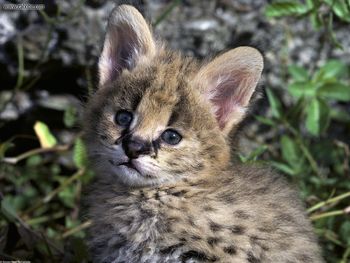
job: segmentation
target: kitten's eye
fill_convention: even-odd
[[[164,131],[161,136],[161,139],[168,144],[172,145],[176,145],[177,144],[181,141],[182,137],[177,131],[171,129],[167,129],[169,130]]]
[[[132,113],[125,110],[118,111],[115,117],[115,121],[119,126],[124,127],[128,127],[132,121],[133,117]]]

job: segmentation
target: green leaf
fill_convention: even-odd
[[[280,140],[282,155],[283,159],[292,167],[298,167],[300,163],[300,157],[302,156],[298,146],[295,141],[288,136],[287,135],[283,135]]]
[[[343,222],[340,228],[340,229],[339,233],[343,240],[347,245],[348,246],[350,246],[350,221],[348,220],[347,220]]]
[[[82,139],[78,138],[75,143],[74,145],[73,154],[73,158],[75,165],[79,168],[81,168],[86,167],[88,162],[87,157],[87,153],[85,145]]]
[[[271,119],[261,116],[256,115],[255,117],[257,121],[258,121],[266,125],[271,126],[276,126],[276,123]]]
[[[326,83],[319,88],[318,93],[321,96],[331,99],[333,99],[341,101],[350,101],[350,86],[345,85],[340,83]]]
[[[40,144],[42,148],[49,148],[55,146],[57,143],[57,141],[53,134],[50,131],[48,127],[45,123],[38,121],[37,121],[34,126],[34,130],[39,140]]]
[[[307,129],[310,133],[311,134],[315,136],[319,136],[321,132],[325,131],[329,124],[330,117],[329,113],[329,109],[328,106],[323,100],[314,98],[316,99],[312,99],[306,110],[306,127]]]
[[[291,175],[295,175],[296,173],[292,167],[291,167],[287,164],[279,162],[273,161],[271,161],[271,165],[277,169],[287,174]]]
[[[345,0],[334,0],[333,2],[332,9],[335,14],[342,20],[348,22],[350,22],[350,12],[349,8],[346,3]]]
[[[64,205],[70,208],[74,208],[75,206],[75,187],[72,185],[68,185],[70,186],[66,186],[62,191],[61,190],[58,194],[59,199],[64,203]]]
[[[268,17],[272,17],[291,16],[297,16],[306,14],[310,9],[305,5],[301,3],[294,1],[279,1],[281,2],[276,2],[269,5],[267,7],[265,10],[265,15]]]
[[[39,155],[32,155],[34,156],[30,156],[26,161],[26,166],[29,167],[34,167],[40,165],[43,160],[41,156]]]
[[[239,155],[241,161],[244,163],[251,161],[256,161],[258,157],[268,149],[268,146],[266,145],[262,145],[260,146],[254,150],[247,156]]]
[[[13,147],[14,145],[11,141],[7,141],[0,144],[0,159],[4,157],[7,150]]]
[[[333,80],[340,77],[344,76],[347,70],[347,68],[345,64],[338,60],[330,60],[319,69],[315,74],[313,80],[313,82],[317,83],[318,82],[323,82],[329,80]]]
[[[16,212],[14,206],[12,206],[6,199],[2,199],[4,200],[1,200],[1,211],[2,213],[8,221],[13,222],[15,222],[17,217]]]
[[[330,113],[330,117],[335,120],[346,123],[350,122],[350,113],[349,113],[346,111],[339,109],[337,109],[331,108]]]
[[[320,16],[318,12],[312,12],[310,15],[310,20],[313,27],[313,28],[317,30],[321,28],[322,26],[323,28],[324,23]]]
[[[289,85],[288,86],[288,90],[292,96],[296,97],[297,98],[304,96],[305,97],[315,97],[316,93],[317,87],[316,85],[310,82],[296,82]]]
[[[266,93],[268,98],[269,103],[271,107],[272,115],[277,118],[280,118],[282,115],[282,110],[281,103],[278,99],[274,94],[271,89],[266,89]]]
[[[296,82],[303,82],[308,80],[308,72],[302,67],[296,65],[292,65],[288,67],[288,71],[289,73]]]
[[[306,2],[305,0],[306,4],[308,7],[309,8],[311,9],[315,7],[315,2],[317,1],[311,0],[306,0]]]
[[[75,107],[71,106],[68,106],[64,112],[64,115],[63,120],[66,127],[70,128],[74,126],[76,122],[77,118],[77,109]]]

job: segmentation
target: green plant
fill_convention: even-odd
[[[278,0],[266,6],[265,13],[268,18],[289,16],[302,17],[309,17],[312,24],[315,29],[325,28],[329,35],[331,40],[337,47],[342,48],[340,44],[336,39],[333,30],[333,21],[334,15],[343,22],[350,23],[350,0],[308,0],[304,1],[296,0]]]
[[[30,150],[15,157],[5,157],[7,151],[16,139],[15,137],[6,142],[0,143],[0,148],[3,149],[1,160],[0,174],[1,182],[5,187],[1,188],[0,232],[2,236],[0,258],[9,260],[34,259],[43,262],[60,262],[61,257],[68,257],[70,262],[87,262],[88,256],[84,241],[85,234],[83,230],[90,225],[89,221],[82,222],[79,216],[79,206],[82,186],[91,180],[93,174],[86,168],[87,160],[85,146],[78,135],[72,144],[60,145],[57,139],[44,122],[36,122],[33,128],[41,147]],[[65,165],[59,164],[58,158],[65,158],[71,161]],[[71,251],[67,252],[63,247],[71,243]],[[68,171],[73,171],[70,175]]]
[[[277,150],[271,145],[264,154],[267,160],[271,160],[271,165],[289,176],[292,181],[299,186],[301,195],[310,206],[309,211],[311,220],[314,221],[316,231],[321,236],[327,258],[331,262],[348,262],[350,246],[349,223],[348,216],[350,209],[349,203],[346,203],[350,196],[349,165],[350,151],[346,140],[338,138],[332,134],[334,131],[333,127],[350,127],[350,114],[345,110],[350,100],[350,87],[347,73],[349,68],[338,60],[330,60],[312,74],[302,67],[293,65],[288,67],[290,81],[287,90],[290,95],[288,103],[284,103],[271,89],[267,89],[267,96],[270,106],[271,118],[256,116],[257,120],[278,132],[272,143],[276,144]]]

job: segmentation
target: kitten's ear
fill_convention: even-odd
[[[128,5],[120,5],[113,10],[109,18],[107,30],[102,53],[98,63],[100,82],[99,80],[100,87],[116,79],[123,69],[132,69],[140,59],[148,58],[154,55],[156,49],[150,28],[144,18],[136,8]]]
[[[210,101],[214,113],[220,127],[225,134],[228,134],[231,129],[242,120],[244,116],[252,95],[255,90],[263,68],[263,58],[259,51],[250,47],[238,47],[219,56],[201,69],[195,78],[195,83],[200,89],[205,98]]]

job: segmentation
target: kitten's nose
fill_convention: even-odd
[[[150,143],[138,138],[126,138],[125,140],[124,138],[122,145],[125,152],[127,156],[131,159],[135,159],[137,158],[141,155],[150,154],[151,148],[151,143]]]

